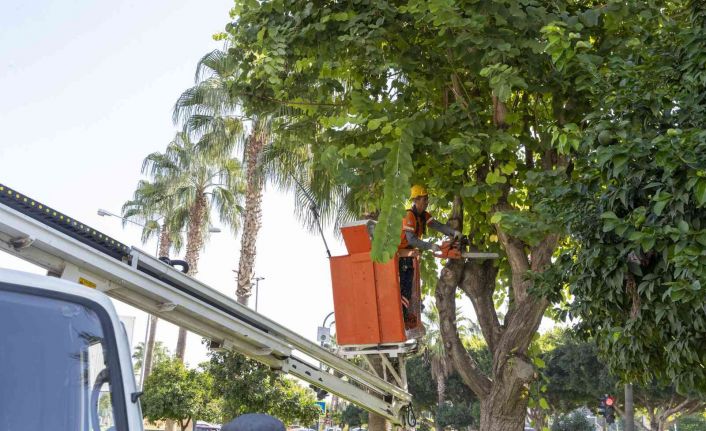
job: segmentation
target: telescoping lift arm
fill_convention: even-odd
[[[288,373],[401,425],[412,398],[405,390],[366,371],[215,290],[136,248],[128,246],[94,229],[16,191],[0,184],[0,249],[46,269],[49,274],[97,289],[110,296],[207,338],[217,345],[239,352],[273,368]],[[321,362],[328,367],[327,372],[294,354],[298,353]]]

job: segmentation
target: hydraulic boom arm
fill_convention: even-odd
[[[396,424],[402,424],[405,408],[411,403],[411,396],[403,389],[335,355],[292,331],[134,247],[129,247],[67,216],[12,189],[0,184],[0,249],[44,268],[52,275],[98,289],[110,296],[200,335],[225,348],[237,351],[278,370],[288,373],[349,401],[367,410],[383,416]],[[327,372],[295,355],[296,351],[323,363],[329,368]]]

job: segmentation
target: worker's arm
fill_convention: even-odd
[[[428,222],[428,226],[433,229],[446,235],[450,237],[459,237],[461,236],[460,232],[456,231],[446,224],[442,224],[436,220],[434,218]]]
[[[423,250],[429,250],[434,249],[435,244],[421,240],[413,232],[409,231],[405,231],[406,239],[409,245],[415,248]],[[434,250],[437,251],[439,250]]]

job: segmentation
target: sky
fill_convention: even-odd
[[[5,0],[0,20],[0,182],[103,232],[128,245],[153,252],[157,243],[140,244],[140,228],[129,225],[123,229],[120,218],[97,216],[99,207],[116,214],[131,195],[141,175],[142,160],[151,152],[163,151],[178,129],[172,122],[172,108],[179,94],[193,84],[196,64],[203,55],[223,45],[210,37],[224,29],[233,0],[157,0],[143,1],[39,0],[33,1]],[[304,230],[294,217],[294,198],[268,186],[263,199],[263,225],[257,241],[256,276],[265,278],[259,283],[258,311],[315,342],[317,328],[333,309],[329,267],[321,237]],[[221,233],[213,234],[201,256],[197,278],[214,288],[234,297],[240,241],[223,228]],[[144,341],[147,314],[115,300],[118,314],[135,317],[133,341]],[[208,358],[199,335],[189,334],[185,361],[192,367]],[[176,345],[177,329],[166,321],[159,321],[157,336],[173,353]],[[0,267],[43,273],[40,269],[0,252]],[[329,227],[325,229],[332,255],[345,255],[345,247]],[[461,309],[470,311],[469,301]],[[551,326],[546,320],[543,329]]]
[[[178,129],[172,122],[172,108],[180,92],[193,85],[195,67],[201,56],[223,45],[210,37],[224,28],[233,0],[188,0],[112,1],[66,0],[62,2],[43,0],[31,1],[5,0],[0,18],[0,182],[52,207],[123,242],[152,252],[157,243],[140,244],[139,227],[122,227],[121,219],[96,215],[99,208],[118,214],[123,203],[130,198],[140,177],[141,162],[150,152],[163,151]],[[265,279],[259,282],[258,311],[313,341],[325,316],[333,310],[329,268],[321,237],[305,231],[293,217],[294,198],[268,186],[263,201],[263,225],[257,244],[256,275]],[[202,255],[197,278],[219,291],[234,296],[239,243],[224,227],[221,233],[213,234]],[[134,342],[145,340],[146,314],[128,305],[116,303],[118,314],[135,317]],[[207,359],[200,335],[189,334],[185,361],[192,367]],[[156,337],[174,352],[177,334],[175,326],[160,320]],[[40,269],[5,254],[0,254],[0,267],[43,273]],[[326,228],[328,243],[333,255],[345,254],[345,246]]]

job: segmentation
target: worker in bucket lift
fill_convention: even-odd
[[[411,199],[413,203],[411,208],[407,210],[403,222],[400,244],[398,250],[418,249],[423,250],[431,250],[436,253],[441,251],[438,245],[421,239],[426,232],[427,227],[435,230],[455,239],[461,239],[462,233],[434,219],[426,210],[428,206],[428,193],[425,187],[421,185],[414,185],[411,189]],[[399,256],[399,270],[401,297],[405,322],[409,326],[416,326],[417,316],[409,311],[414,279],[414,256]]]

